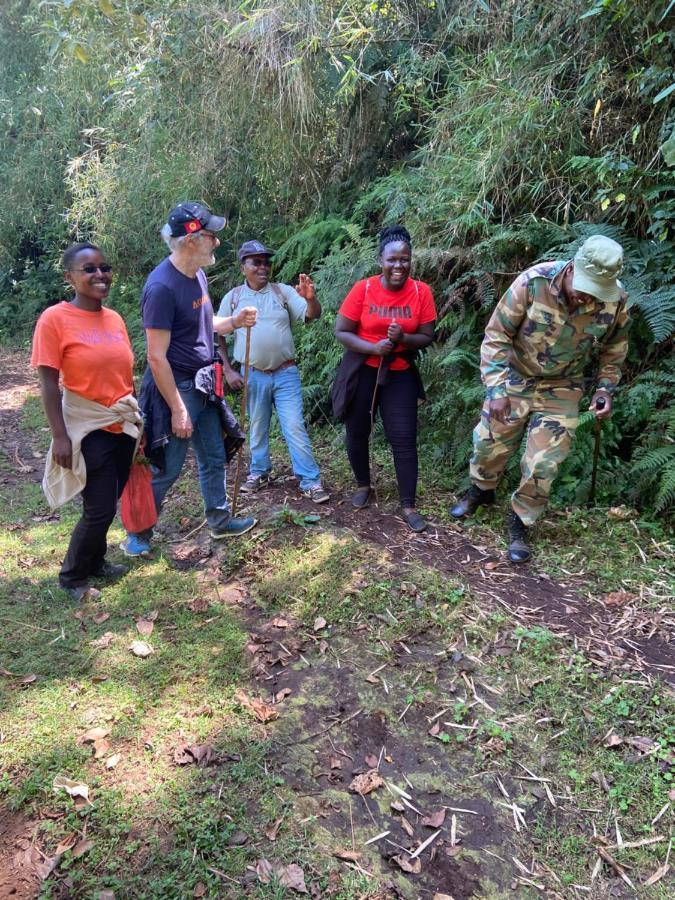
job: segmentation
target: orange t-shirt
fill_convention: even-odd
[[[133,393],[133,354],[124,322],[118,313],[106,307],[97,312],[82,310],[67,302],[62,302],[45,310],[39,318],[34,332],[31,366],[47,366],[61,371],[64,387],[81,396],[107,407],[111,406],[123,397]],[[115,424],[103,429],[117,433],[121,432],[123,426]]]
[[[401,327],[404,333],[413,334],[417,332],[420,325],[435,321],[437,315],[432,293],[430,288],[426,283],[408,278],[400,290],[392,291],[383,287],[378,275],[356,283],[345,298],[338,312],[349,319],[358,323],[356,333],[358,337],[373,344],[386,338],[389,325],[395,320]],[[389,370],[398,371],[409,368],[409,363],[399,356],[407,351],[404,346],[396,344]],[[378,367],[381,360],[379,356],[369,356],[366,360],[367,365]]]

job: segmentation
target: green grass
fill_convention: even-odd
[[[0,666],[18,677],[0,676],[0,805],[33,823],[37,844],[49,855],[66,837],[86,835],[95,845],[78,860],[66,851],[57,876],[70,878],[71,896],[87,898],[106,888],[123,897],[189,898],[200,883],[208,897],[288,898],[282,885],[261,885],[249,869],[262,857],[300,864],[316,888],[342,900],[376,897],[377,886],[393,877],[406,896],[417,897],[415,885],[381,861],[376,851],[363,858],[375,881],[335,863],[331,849],[352,845],[346,793],[321,783],[306,796],[288,780],[289,773],[314,771],[323,742],[300,742],[303,735],[322,728],[341,697],[370,720],[387,720],[390,747],[417,791],[433,790],[489,803],[505,843],[491,847],[507,866],[466,847],[457,860],[481,865],[483,898],[499,898],[514,876],[509,858],[545,860],[561,883],[540,870],[535,878],[564,893],[569,884],[587,884],[596,858],[592,828],[612,840],[617,822],[625,842],[668,833],[670,812],[651,825],[669,799],[675,743],[673,694],[661,683],[612,666],[601,668],[542,623],[524,626],[472,594],[467,583],[416,563],[402,564],[393,554],[288,503],[243,541],[218,550],[203,566],[176,570],[162,541],[153,560],[133,563],[129,575],[80,609],[56,587],[58,567],[78,512],[74,503],[49,519],[38,485],[23,483],[7,487],[0,515]],[[548,571],[576,562],[561,557],[561,546],[594,573],[587,583],[595,594],[622,586],[655,598],[663,580],[665,536],[649,523],[612,523],[594,511],[546,520],[538,549]],[[290,637],[301,642],[303,656],[281,673],[294,688],[274,726],[261,725],[238,699],[238,688],[267,700],[274,687],[249,676],[248,632],[281,614],[296,622]],[[200,523],[200,504],[193,480],[180,483],[162,524],[167,536]],[[638,885],[665,859],[665,844],[613,850]],[[51,786],[57,774],[84,781],[90,786],[92,805],[84,812]],[[209,744],[220,759],[214,766],[176,766],[173,753],[186,744]],[[135,619],[156,611],[150,658],[138,659],[127,648],[138,635]],[[224,585],[234,575],[258,608],[252,620],[224,598]],[[496,785],[497,775],[524,811],[528,829],[517,834]],[[109,727],[108,749],[98,761],[78,739],[91,727]],[[473,542],[498,541],[494,511],[467,527]],[[379,828],[392,822],[387,796],[370,795]],[[557,805],[550,805],[540,782],[518,780],[523,765],[548,781]],[[638,887],[638,897],[667,898],[671,887],[665,879],[649,891]],[[352,823],[361,844],[378,830],[369,819]],[[40,418],[31,402],[23,422],[40,439]],[[343,460],[331,456],[330,478],[345,474]],[[632,535],[640,539],[649,564],[635,559]],[[277,839],[269,842],[263,831],[283,816]],[[449,501],[435,495],[431,511],[441,518]],[[654,742],[645,756],[629,741],[638,737]],[[54,876],[42,886],[42,897],[57,896]],[[90,645],[108,631],[115,636],[106,649]],[[347,731],[335,729],[334,745],[349,747]],[[429,720],[441,710],[438,734],[428,734]],[[123,534],[115,523],[108,542],[115,548]],[[605,737],[613,728],[623,742],[610,748]],[[322,817],[333,808],[342,814],[328,826]],[[382,481],[390,462],[380,446]],[[119,752],[117,767],[107,770],[105,759]],[[381,679],[366,681],[368,674],[384,664]],[[327,619],[326,628],[313,631],[317,616]]]

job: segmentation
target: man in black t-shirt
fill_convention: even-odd
[[[167,492],[181,472],[190,440],[197,459],[200,486],[211,537],[217,539],[243,534],[256,524],[252,517],[233,518],[226,497],[225,469],[226,461],[220,416],[216,405],[195,388],[194,377],[198,370],[212,363],[215,333],[229,335],[235,328],[255,325],[256,311],[248,306],[231,316],[215,317],[202,267],[215,263],[214,250],[220,243],[216,233],[225,226],[226,218],[213,215],[204,205],[185,201],[171,211],[161,233],[172,253],[149,274],[142,294],[141,311],[147,339],[147,358],[150,372],[143,381],[152,390],[156,389],[168,408],[170,426],[164,440],[164,468],[153,472],[152,487],[158,512]],[[150,551],[151,530],[140,534],[129,534],[121,545],[128,556],[147,556]]]

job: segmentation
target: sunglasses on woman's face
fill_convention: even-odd
[[[99,271],[104,274],[112,272],[112,266],[109,264],[96,265],[88,264],[80,268],[72,269],[70,271],[83,273],[88,274],[93,274]]]

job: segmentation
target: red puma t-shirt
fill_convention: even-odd
[[[349,319],[358,323],[356,334],[362,339],[371,343],[375,343],[386,338],[389,325],[394,321],[401,326],[404,333],[416,333],[421,325],[436,321],[437,314],[431,289],[426,283],[409,278],[400,290],[393,291],[383,288],[379,275],[355,283],[340,307],[339,313]],[[393,372],[409,368],[409,363],[401,358],[393,358],[390,367]],[[371,356],[365,361],[368,365],[378,367],[382,357]],[[404,346],[397,344],[393,356],[407,352]]]

